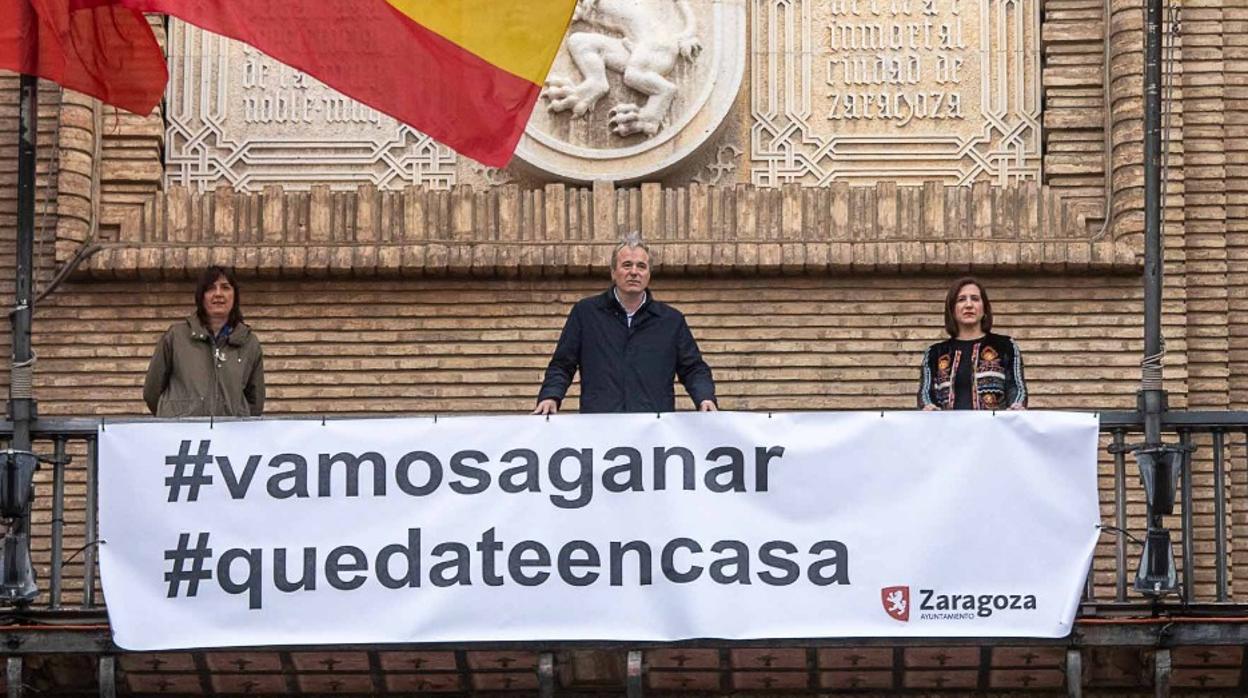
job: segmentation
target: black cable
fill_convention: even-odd
[[[90,547],[106,543],[107,542],[103,539],[98,538],[89,542],[77,549],[67,558],[63,560],[62,565],[65,565],[72,561],[75,557]]]
[[[1106,532],[1115,533],[1124,537],[1139,546],[1143,546],[1144,542],[1134,536],[1128,531],[1119,527],[1105,524],[1098,524],[1098,528]]]

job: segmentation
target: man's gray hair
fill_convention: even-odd
[[[610,266],[613,270],[617,264],[619,252],[625,249],[640,249],[646,252],[648,256],[651,256],[650,250],[643,240],[639,231],[630,231],[623,236],[612,252]]]

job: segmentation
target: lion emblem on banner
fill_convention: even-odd
[[[899,621],[908,622],[910,615],[910,588],[906,586],[892,586],[881,589],[881,602],[886,613],[891,617]]]
[[[613,134],[623,137],[639,134],[653,136],[661,129],[679,89],[671,77],[679,59],[694,62],[703,49],[697,33],[697,20],[689,0],[578,0],[573,17],[574,22],[582,22],[599,31],[577,31],[567,37],[566,49],[580,76],[579,80],[559,75],[549,76],[542,93],[551,112],[570,112],[573,117],[584,117],[610,89],[608,72],[619,74],[625,86],[645,96],[644,103],[620,102],[610,109],[608,127]],[[680,20],[674,24],[668,19],[672,8]]]

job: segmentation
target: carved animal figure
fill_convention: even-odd
[[[579,0],[572,19],[584,22],[605,32],[575,32],[567,38],[567,49],[582,78],[579,82],[560,76],[550,76],[541,95],[548,100],[548,109],[553,112],[571,111],[574,117],[584,116],[609,91],[608,70],[620,74],[625,85],[647,96],[644,104],[619,103],[610,110],[608,128],[620,137],[638,134],[653,135],[659,131],[679,87],[668,78],[680,57],[692,63],[703,49],[696,33],[696,18],[688,0]],[[670,20],[670,5],[674,5],[680,21],[675,28]]]

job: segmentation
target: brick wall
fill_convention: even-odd
[[[945,282],[969,269],[986,276],[1002,330],[1020,340],[1037,409],[1125,409],[1133,406],[1142,336],[1138,255],[1142,248],[1141,18],[1138,3],[1113,0],[1106,18],[1099,3],[1071,0],[1045,7],[1066,58],[1049,64],[1046,120],[1057,119],[1048,162],[1060,164],[1046,181],[1005,190],[895,187],[762,190],[747,187],[568,188],[338,193],[285,194],[280,187],[251,197],[160,190],[161,117],[128,117],[48,85],[41,92],[41,202],[49,201],[38,249],[41,280],[85,242],[103,243],[107,249],[38,309],[36,390],[43,415],[121,415],[142,413],[139,389],[151,348],[162,330],[191,310],[189,271],[215,260],[241,267],[246,314],[265,343],[271,414],[526,412],[569,304],[606,286],[602,262],[617,231],[636,227],[658,242],[667,265],[656,273],[655,292],[684,310],[717,376],[724,407],[747,410],[902,408],[911,406],[919,351],[940,336],[940,301]],[[1248,10],[1245,0],[1208,0],[1185,4],[1167,191],[1166,379],[1172,406],[1207,409],[1248,409]],[[0,297],[11,298],[15,209],[17,78],[0,74]],[[1248,535],[1248,483],[1235,472],[1231,508],[1235,539]],[[1113,211],[1106,235],[1096,236],[1107,152]],[[1201,512],[1210,508],[1208,461],[1197,460]],[[81,472],[74,470],[69,518],[82,518]],[[1097,50],[1109,58],[1109,92],[1098,93]],[[1100,548],[1098,584],[1109,584],[1110,540]],[[1197,545],[1210,548],[1212,525],[1204,516]],[[8,327],[0,329],[0,351],[8,353]],[[1087,31],[1106,32],[1101,50]],[[1108,458],[1101,481],[1110,490]],[[46,532],[48,511],[36,517]]]
[[[241,280],[245,316],[264,342],[270,413],[346,413],[515,412],[529,409],[570,304],[607,286],[605,267],[600,276],[572,279],[497,280],[435,279],[318,282]],[[654,285],[656,296],[682,308],[715,372],[723,407],[744,410],[909,408],[913,404],[919,353],[943,334],[941,312],[946,277],[663,277],[660,267]],[[1014,335],[1023,347],[1036,408],[1130,408],[1141,342],[1138,283],[1130,277],[1031,277],[988,278],[1000,330]],[[73,284],[40,309],[37,320],[39,365],[36,384],[43,414],[141,414],[139,390],[153,344],[167,326],[192,311],[192,281]],[[1182,339],[1171,343],[1176,399],[1182,401]]]

